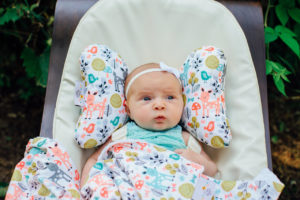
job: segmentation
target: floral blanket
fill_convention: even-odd
[[[224,181],[213,179],[202,174],[204,169],[203,166],[196,164],[185,159],[173,152],[158,146],[141,141],[131,140],[118,141],[107,146],[99,157],[97,162],[92,168],[85,184],[80,190],[79,185],[79,173],[69,156],[62,146],[52,139],[39,137],[30,140],[26,148],[24,158],[17,164],[14,172],[7,192],[6,199],[78,199],[125,199],[129,200],[142,199],[158,199],[163,200],[182,199],[205,199],[226,200],[245,199],[249,200],[272,199],[277,199],[284,186],[273,173],[265,168],[255,179],[246,181]]]
[[[203,166],[194,163],[182,158],[177,154],[164,148],[141,141],[131,140],[125,140],[116,142],[108,146],[99,157],[97,162],[90,172],[88,181],[81,190],[82,197],[85,199],[90,196],[97,198],[117,199],[121,197],[124,199],[143,199],[163,198],[170,199],[191,199],[194,191],[197,180],[200,176],[204,169]]]

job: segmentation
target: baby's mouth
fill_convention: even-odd
[[[163,121],[167,118],[163,116],[158,116],[154,118],[156,119],[154,120],[159,121]]]

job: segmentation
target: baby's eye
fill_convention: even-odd
[[[174,99],[174,96],[168,96],[168,100],[170,100]]]
[[[143,100],[146,101],[150,101],[152,99],[149,97],[144,97]]]

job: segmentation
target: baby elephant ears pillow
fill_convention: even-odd
[[[123,103],[124,103],[124,82],[128,72],[128,69],[126,65],[116,52],[113,51],[103,45],[94,44],[87,47],[82,53],[80,57],[80,68],[83,81],[81,87],[77,86],[76,91],[77,101],[80,104],[82,112],[76,125],[75,134],[75,139],[82,148],[91,148],[103,144],[114,131],[125,123],[127,117]]]
[[[207,46],[196,50],[190,54],[184,64],[180,76],[184,90],[183,94],[185,105],[182,119],[183,127],[199,140],[215,148],[221,148],[225,146],[228,146],[231,139],[231,135],[226,114],[224,92],[224,81],[226,65],[225,57],[223,51],[213,46]]]

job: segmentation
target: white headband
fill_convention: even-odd
[[[157,72],[165,71],[171,73],[179,80],[180,84],[181,84],[179,72],[176,68],[170,67],[162,62],[160,62],[159,66],[161,67],[159,68],[152,68],[148,69],[136,74],[136,75],[132,77],[132,78],[129,82],[126,89],[125,96],[126,98],[127,96],[127,95],[131,86],[136,79],[144,74],[152,72],[156,72],[159,71]]]

